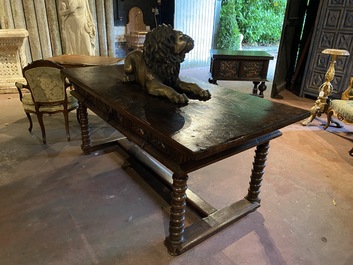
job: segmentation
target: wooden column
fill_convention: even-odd
[[[106,25],[105,27],[106,22],[105,17],[104,0],[96,0],[96,6],[97,20],[98,28],[97,26],[97,31],[99,38],[100,55],[102,56],[106,56],[108,55],[107,48],[107,42],[106,35],[107,37],[106,30]]]
[[[49,30],[48,19],[50,19],[47,15],[45,1],[43,0],[36,0],[35,7],[36,18],[38,22],[38,31],[40,39],[40,45],[42,54],[42,58],[47,58],[52,57],[52,53],[50,37]]]
[[[31,49],[31,51],[32,61],[44,58],[42,56],[42,54],[39,39],[40,39],[38,29],[34,4],[33,0],[27,0],[22,2],[24,7],[26,23],[28,32],[29,32],[29,41]]]
[[[46,10],[47,14],[47,18],[49,30],[51,45],[52,52],[53,56],[61,55],[63,53],[62,50],[61,40],[60,33],[61,31],[58,17],[58,13],[55,1],[49,0],[45,0]]]
[[[106,35],[108,50],[108,56],[114,57],[115,55],[115,43],[114,24],[114,16],[112,10],[113,12],[113,4],[112,0],[103,0],[105,1],[105,5],[106,29]]]

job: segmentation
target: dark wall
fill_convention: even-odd
[[[175,12],[174,5],[174,0],[162,0],[161,7],[161,23],[168,24],[172,25],[174,28],[174,10]]]
[[[174,15],[174,0],[161,0],[158,4],[157,0],[114,0],[114,14],[115,26],[125,26],[128,22],[128,14],[129,10],[133,7],[138,7],[142,10],[144,17],[144,23],[152,28],[154,28],[156,25],[164,23],[173,25]],[[155,13],[151,10],[157,8],[159,15],[155,16]]]

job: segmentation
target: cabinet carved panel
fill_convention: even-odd
[[[237,61],[231,61],[227,60],[229,61],[220,61],[220,74],[219,72],[220,79],[224,78],[227,79],[231,79],[235,77],[239,77],[238,68],[239,70],[239,62]]]
[[[243,71],[241,75],[242,78],[254,78],[254,79],[261,75],[262,72],[265,67],[265,64],[262,62],[244,62],[243,67]],[[267,70],[266,71],[267,73]]]
[[[261,62],[250,62],[244,61],[244,62],[225,60],[227,61],[221,61],[219,62],[219,66],[220,70],[218,78],[220,80],[225,80],[223,79],[230,80],[239,79],[250,80],[254,80],[259,79],[264,71],[267,73],[267,71],[265,63]]]
[[[345,56],[338,56],[336,60],[335,69],[335,77],[332,81],[333,89],[332,98],[340,98],[341,94],[349,83],[350,76],[353,76],[352,70],[353,66],[353,61],[351,58],[353,54],[353,0],[323,0],[320,5],[314,29],[314,32],[310,48],[306,65],[306,69],[303,81],[301,96],[310,96],[317,97],[319,87],[325,80],[325,74],[329,66],[332,56],[320,53],[325,49],[343,49],[348,51],[351,55],[347,57]]]

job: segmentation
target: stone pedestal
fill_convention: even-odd
[[[15,86],[15,82],[20,82],[24,83],[26,82],[22,75],[22,68],[27,65],[27,61],[25,53],[24,44],[28,35],[28,31],[24,29],[0,29],[0,93],[12,93],[17,91]]]

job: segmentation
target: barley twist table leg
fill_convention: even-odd
[[[258,146],[257,147],[255,153],[252,172],[250,179],[249,187],[247,196],[245,198],[250,201],[252,202],[256,202],[260,203],[261,199],[260,201],[259,195],[265,167],[269,148],[269,142],[267,142]]]
[[[178,255],[178,249],[181,245],[184,240],[183,234],[184,232],[184,225],[186,210],[186,198],[187,182],[188,176],[184,173],[174,173],[173,176],[172,192],[170,216],[169,231],[169,236],[166,238],[165,243],[171,255]]]
[[[81,137],[82,141],[81,148],[85,154],[89,154],[90,152],[91,144],[90,133],[90,129],[88,121],[88,117],[87,108],[82,102],[79,102],[78,110],[79,112],[79,116],[81,131]]]

